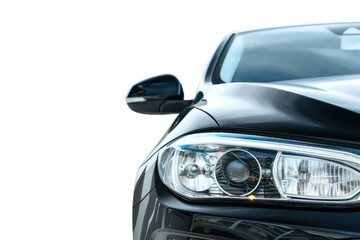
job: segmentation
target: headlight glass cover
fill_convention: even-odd
[[[329,147],[300,142],[240,134],[216,133],[202,133],[185,136],[159,150],[158,167],[158,172],[164,184],[177,194],[190,199],[225,198],[281,200],[326,201],[340,202],[358,200],[360,189],[360,156],[353,151],[342,150],[335,150]]]

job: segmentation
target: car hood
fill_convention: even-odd
[[[344,76],[346,77],[312,79],[291,81],[284,81],[273,83],[235,83],[212,85],[208,90],[199,108],[210,114],[218,123],[222,129],[244,132],[256,132],[268,135],[286,135],[292,138],[324,138],[338,140],[360,142],[360,76]]]

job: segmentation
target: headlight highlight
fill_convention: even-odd
[[[204,133],[186,136],[165,147],[159,152],[158,167],[160,177],[166,186],[175,192],[187,198],[193,199],[210,198],[229,198],[250,199],[285,200],[334,201],[338,202],[358,199],[360,188],[360,156],[346,151],[340,151],[299,142],[237,134],[213,133]]]

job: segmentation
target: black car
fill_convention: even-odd
[[[360,239],[360,23],[341,23],[278,28],[235,33],[230,35],[220,44],[209,65],[194,100],[184,100],[183,88],[177,78],[171,75],[163,75],[146,80],[133,86],[126,99],[128,106],[134,111],[146,114],[179,114],[164,136],[139,169],[133,199],[133,239],[172,239],[176,240],[197,239]]]

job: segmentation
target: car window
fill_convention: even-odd
[[[233,38],[220,65],[215,83],[244,82],[269,82],[300,79],[324,77],[356,74],[360,74],[360,25],[350,25],[339,24],[335,25],[323,25],[283,28],[256,31],[236,34]]]

